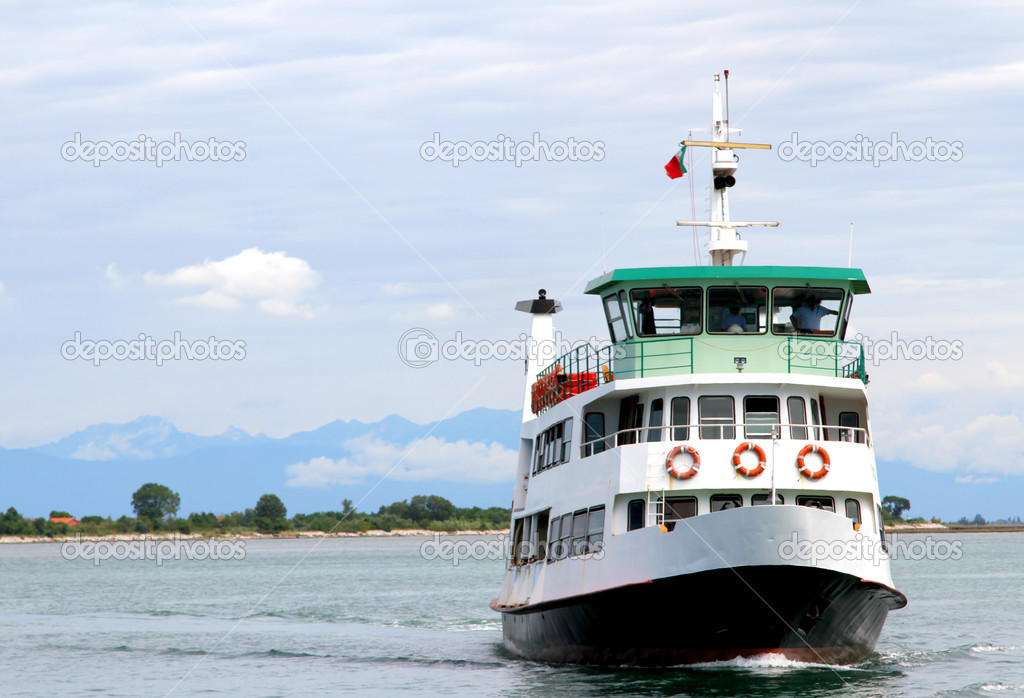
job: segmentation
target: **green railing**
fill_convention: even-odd
[[[863,345],[859,342],[803,337],[788,337],[783,349],[787,363],[787,373],[817,371],[835,376],[861,380],[866,385],[868,381]]]
[[[586,344],[564,354],[539,373],[531,391],[533,412],[538,414],[567,398],[620,378],[638,378],[665,375],[694,373],[695,361],[692,337],[669,337],[628,341],[599,348]],[[772,357],[769,362],[758,361],[758,372],[781,372],[784,360],[786,373],[815,373],[860,380],[868,383],[863,347],[859,342],[792,336],[761,348],[777,347],[779,359]],[[732,350],[718,347],[710,347],[702,351],[737,353],[743,349]],[[709,364],[701,353],[701,366]]]

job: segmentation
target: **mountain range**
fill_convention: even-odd
[[[297,486],[287,467],[314,461],[359,467],[360,444],[403,451],[419,440],[428,440],[435,451],[465,454],[470,446],[505,456],[518,449],[521,411],[479,408],[421,426],[394,414],[374,423],[336,420],[311,431],[298,432],[282,438],[250,434],[235,427],[212,437],[182,432],[172,423],[157,416],[145,416],[124,424],[98,423],[48,444],[30,448],[0,450],[0,510],[15,506],[23,516],[47,516],[52,509],[65,510],[78,517],[86,515],[118,516],[131,513],[131,494],[146,481],[163,484],[182,495],[179,516],[198,511],[227,512],[253,507],[261,494],[274,493],[281,497],[292,514],[341,509],[341,499],[352,499],[360,511],[375,511],[379,506],[420,494],[440,494],[460,506],[507,506],[513,474],[483,482],[448,476],[431,480],[426,470],[420,478],[397,479],[370,475],[311,486]]]

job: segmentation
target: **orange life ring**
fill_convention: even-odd
[[[746,477],[753,477],[759,475],[765,470],[766,460],[766,456],[764,450],[758,445],[752,442],[742,442],[735,450],[733,454],[732,461],[736,472]],[[759,461],[758,465],[754,468],[749,468],[742,466],[740,457],[743,452],[750,449],[754,450],[758,457]]]
[[[700,467],[700,459],[699,454],[696,449],[688,445],[681,445],[674,448],[667,454],[665,466],[668,472],[671,476],[681,480],[688,479],[696,475]],[[685,451],[692,457],[693,463],[689,469],[685,471],[681,471],[675,467],[674,458],[678,455]]]
[[[797,460],[797,466],[801,474],[811,479],[819,479],[825,476],[830,470],[831,465],[829,456],[825,449],[819,446],[812,444],[808,444],[799,452]],[[820,469],[813,471],[805,464],[805,456],[812,452],[817,452],[822,458],[823,464]]]

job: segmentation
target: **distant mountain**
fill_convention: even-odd
[[[340,508],[341,499],[363,500],[359,510],[368,511],[415,494],[439,494],[462,506],[508,505],[511,483],[490,484],[444,481],[381,480],[375,488],[366,483],[346,487],[304,488],[287,486],[286,466],[318,459],[353,459],[347,442],[367,436],[387,447],[399,448],[429,436],[447,443],[494,444],[513,451],[518,449],[521,411],[479,408],[421,426],[395,414],[373,423],[337,420],[310,431],[298,432],[283,438],[252,435],[234,427],[215,437],[185,433],[161,417],[145,416],[124,424],[96,424],[51,443],[29,449],[0,449],[0,512],[14,505],[23,515],[44,516],[52,509],[70,510],[74,515],[131,515],[130,496],[143,483],[153,481],[165,484],[182,495],[181,511],[231,511],[253,507],[260,494],[277,493],[293,513]]]

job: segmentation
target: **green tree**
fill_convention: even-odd
[[[140,487],[132,496],[132,507],[138,517],[156,520],[162,519],[166,516],[173,516],[177,511],[180,504],[180,495],[165,486],[154,483],[147,483]]]
[[[50,513],[49,518],[70,518],[73,516],[69,513],[64,511],[56,510],[52,510]]]
[[[259,530],[267,532],[281,530],[287,527],[286,517],[287,509],[278,496],[274,494],[263,494],[255,506],[255,524]]]
[[[901,522],[903,513],[910,510],[911,504],[909,500],[905,498],[894,496],[885,496],[882,501],[882,509],[896,520]]]
[[[435,495],[417,495],[412,497],[409,503],[408,517],[418,523],[425,521],[443,521],[452,517],[456,511],[453,504],[445,498]]]

